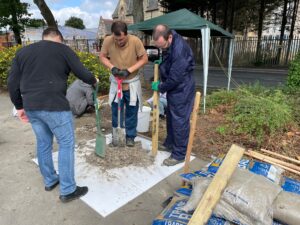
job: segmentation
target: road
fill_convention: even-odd
[[[232,78],[231,87],[234,88],[236,83],[239,85],[244,84],[253,84],[258,82],[264,86],[271,87],[277,86],[285,83],[287,77],[287,73],[288,73],[287,69],[272,69],[250,68],[233,68],[232,73]],[[208,74],[208,82],[207,84],[208,88],[227,88],[228,79],[227,77],[221,68],[214,67],[210,67]],[[195,74],[196,85],[202,87],[203,85],[203,70],[202,66],[196,66],[194,74]],[[147,64],[144,69],[145,78],[148,82],[153,76],[153,64]]]

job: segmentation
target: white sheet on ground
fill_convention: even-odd
[[[154,164],[146,168],[145,167],[127,166],[129,167],[111,169],[104,172],[98,167],[90,164],[86,162],[84,154],[94,154],[95,148],[95,140],[89,140],[85,146],[75,153],[75,172],[77,185],[82,186],[88,186],[89,192],[84,196],[81,199],[103,217],[107,216],[137,197],[179,169],[183,167],[184,162],[172,167],[162,166],[163,160],[168,157],[170,153],[159,151],[155,160]],[[136,137],[135,141],[141,141],[143,149],[151,150],[151,141],[140,137]],[[57,164],[58,152],[53,152],[53,160],[57,171]],[[111,143],[111,135],[107,135],[106,138],[107,143]],[[37,164],[37,160],[36,158],[32,160]],[[195,159],[191,156],[191,160]]]

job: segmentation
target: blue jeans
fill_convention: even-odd
[[[139,102],[137,99],[136,106],[131,106],[129,105],[130,101],[130,92],[128,91],[123,91],[123,97],[121,100],[121,117],[120,124],[121,122],[121,127],[124,128],[124,103],[125,105],[125,122],[126,138],[135,138],[137,133],[136,129],[137,125],[137,119],[139,106]],[[112,110],[112,124],[113,128],[119,127],[118,126],[118,103],[117,103],[113,101],[111,106]]]
[[[71,111],[54,112],[50,111],[25,111],[28,117],[36,136],[37,144],[37,154],[40,171],[43,177],[45,186],[49,187],[59,180],[60,184],[60,195],[66,195],[75,191],[76,187],[76,184],[74,176],[74,151],[75,141],[73,119]],[[52,156],[53,142],[53,137],[54,135],[59,146],[58,164],[59,176],[57,174],[54,168]]]

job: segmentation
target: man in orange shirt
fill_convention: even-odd
[[[133,35],[127,34],[127,24],[121,21],[115,21],[112,25],[111,29],[112,35],[106,37],[103,43],[99,57],[102,63],[111,70],[111,74],[110,78],[111,84],[110,88],[109,99],[112,109],[113,142],[113,145],[117,145],[116,129],[118,126],[118,101],[116,97],[117,89],[117,84],[116,77],[122,78],[123,82],[122,87],[121,114],[121,127],[124,127],[123,122],[125,119],[126,141],[126,145],[131,147],[134,146],[134,138],[136,137],[137,117],[139,107],[142,107],[142,97],[141,86],[138,73],[138,70],[148,62],[148,57],[145,49],[140,39]],[[123,118],[124,110],[124,104],[125,106],[125,118]]]

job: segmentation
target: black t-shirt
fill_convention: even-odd
[[[60,43],[44,40],[25,47],[18,51],[14,59],[8,79],[8,88],[11,99],[16,108],[16,109],[35,110],[58,111],[66,111],[70,110],[69,104],[66,98],[67,82],[68,76],[71,71],[80,79],[86,83],[91,84],[97,83],[95,77],[83,66],[75,52],[65,45]]]

